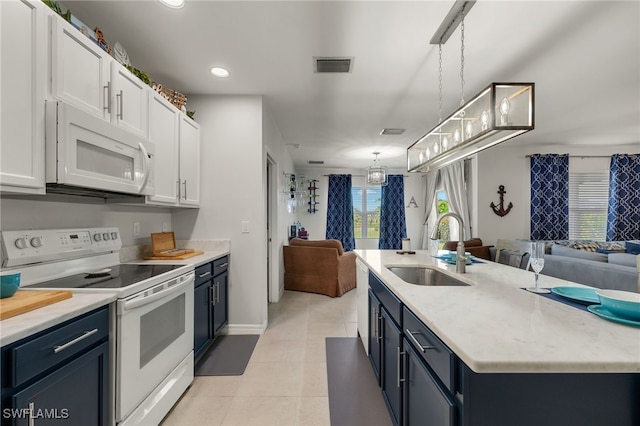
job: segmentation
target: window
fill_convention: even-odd
[[[603,241],[606,239],[609,175],[609,171],[597,171],[593,172],[574,172],[569,174],[569,239],[589,239]]]
[[[445,190],[440,190],[436,192],[435,209],[435,216],[436,220],[441,214],[449,212],[449,204]],[[440,223],[438,227],[438,233],[439,239],[443,244],[450,239],[449,217],[445,217]]]
[[[381,187],[352,187],[353,210],[354,224],[354,238],[358,239],[367,238],[379,239],[381,202]]]

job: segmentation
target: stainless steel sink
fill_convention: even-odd
[[[406,282],[411,284],[429,286],[468,286],[468,284],[442,272],[437,269],[426,267],[412,267],[388,267],[388,269],[401,279]]]

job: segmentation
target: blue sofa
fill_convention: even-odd
[[[590,244],[583,242],[573,242],[564,240],[547,242],[547,252],[544,267],[541,274],[547,275],[603,289],[613,289],[638,292],[638,284],[637,255],[623,252],[624,242],[594,242]],[[598,246],[595,251],[590,251],[594,244]],[[585,245],[590,247],[584,249]]]

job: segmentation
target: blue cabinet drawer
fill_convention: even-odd
[[[70,359],[101,341],[107,341],[109,337],[109,309],[105,307],[86,315],[51,328],[35,338],[27,338],[23,344],[19,342],[9,349],[7,354],[10,358],[11,386],[18,386],[50,368]]]
[[[438,377],[442,382],[450,391],[455,393],[455,376],[457,371],[456,366],[456,358],[453,352],[423,323],[408,309],[405,306],[403,316],[404,324],[403,331],[407,339]]]
[[[226,271],[227,271],[229,263],[229,257],[227,256],[221,257],[223,258],[218,259],[213,262],[213,275],[216,276]]]
[[[402,303],[382,282],[371,270],[369,273],[369,285],[374,294],[377,296],[381,303],[386,309],[395,322],[402,327]]]
[[[209,281],[213,277],[212,268],[212,264],[210,261],[209,263],[199,266],[195,270],[195,281],[194,285],[197,286],[203,283]]]

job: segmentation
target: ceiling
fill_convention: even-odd
[[[324,167],[339,168],[365,167],[372,164],[374,150],[380,152],[381,163],[391,167],[406,167],[406,148],[438,123],[438,46],[428,43],[454,1],[187,1],[182,9],[169,9],[157,1],[60,1],[63,10],[68,9],[88,26],[100,28],[111,46],[117,41],[125,48],[133,66],[147,72],[153,80],[185,94],[261,94],[280,131],[296,167],[308,167],[308,160],[324,160]],[[506,143],[515,144],[631,145],[630,151],[640,151],[640,1],[501,1],[479,0],[465,18],[464,97],[468,99],[492,82],[536,82],[535,130]],[[459,106],[462,95],[460,75],[460,27],[443,46],[443,119]],[[313,67],[313,56],[354,56],[351,74],[315,74]],[[226,67],[232,75],[225,79],[215,78],[208,72],[212,66]],[[408,129],[400,136],[380,136],[383,127]]]

